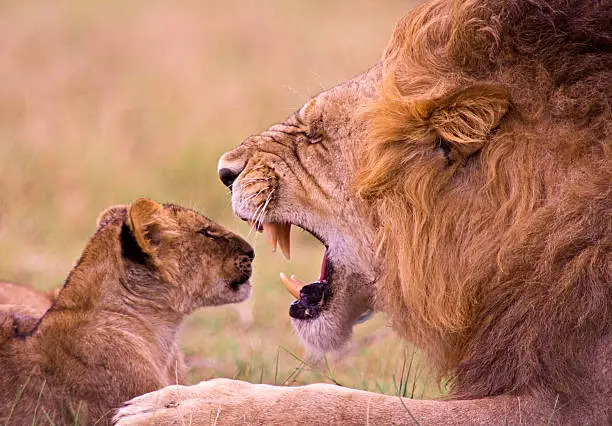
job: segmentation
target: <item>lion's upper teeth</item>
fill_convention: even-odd
[[[277,251],[276,250],[277,245],[280,246],[281,251],[287,260],[291,259],[290,258],[290,240],[291,224],[263,223],[263,230],[266,236],[267,240],[271,247],[273,251]]]
[[[275,224],[268,223],[264,223],[263,226],[263,231],[269,244],[271,247],[273,252],[277,251],[276,250],[278,238]]]
[[[286,259],[290,261],[291,253],[291,245],[290,240],[291,224],[283,224],[279,226],[278,239],[281,250]]]

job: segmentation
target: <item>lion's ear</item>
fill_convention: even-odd
[[[139,198],[128,207],[128,225],[138,245],[145,254],[154,255],[158,246],[165,240],[175,236],[178,227],[174,219],[170,217],[168,213],[163,206],[147,198]]]
[[[502,86],[489,84],[480,84],[456,90],[431,102],[429,113],[429,127],[434,129],[442,140],[452,145],[458,152],[464,158],[481,149],[491,131],[497,127],[503,116],[507,113],[510,104],[509,95],[506,89]]]

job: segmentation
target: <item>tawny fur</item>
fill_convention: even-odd
[[[548,392],[565,398],[588,398],[592,386],[585,378],[582,362],[601,338],[610,333],[612,305],[612,185],[611,126],[612,37],[600,10],[578,3],[570,15],[551,3],[492,2],[488,7],[478,7],[479,2],[466,2],[448,7],[440,3],[427,4],[401,22],[383,60],[387,77],[381,98],[369,113],[369,136],[355,187],[367,200],[379,225],[377,236],[385,272],[379,292],[395,327],[428,351],[441,373],[455,377],[454,394],[472,398],[508,393]],[[457,158],[450,166],[437,160],[431,143],[437,136],[447,143]],[[465,145],[477,145],[480,151],[477,157],[464,156]],[[423,86],[424,77],[443,84]],[[453,112],[438,120],[441,107]],[[423,33],[421,19],[427,19],[427,33]]]
[[[24,285],[7,282],[0,282],[0,306],[5,305],[25,305],[35,310],[38,315],[42,316],[51,305],[57,294],[56,290],[44,291],[38,291]]]
[[[131,205],[109,209],[100,217],[98,229],[85,248],[80,260],[71,272],[53,305],[41,318],[34,316],[37,309],[23,305],[4,305],[0,319],[0,422],[10,424],[109,424],[115,408],[128,399],[184,380],[184,366],[176,338],[183,317],[198,307],[243,301],[249,295],[252,249],[244,240],[192,210],[172,205],[161,205],[146,199],[139,199]]]
[[[265,221],[293,223],[315,232],[329,244],[329,257],[335,263],[330,300],[323,315],[312,321],[293,321],[303,343],[322,351],[340,347],[350,336],[353,320],[369,306],[385,310],[398,333],[423,348],[433,368],[451,381],[447,401],[417,401],[324,385],[288,389],[229,381],[205,383],[183,390],[189,395],[179,409],[166,409],[162,404],[175,400],[172,388],[135,399],[118,414],[126,424],[156,418],[177,424],[183,419],[205,420],[217,409],[216,425],[245,420],[257,424],[411,424],[416,419],[422,424],[612,424],[612,101],[612,4],[598,1],[434,0],[415,9],[399,22],[380,63],[362,75],[322,93],[281,124],[249,138],[221,158],[220,166],[242,173],[233,184],[233,208],[240,217],[251,218],[258,205],[250,196],[269,199]]]

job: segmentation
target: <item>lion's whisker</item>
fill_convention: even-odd
[[[252,198],[256,197],[269,188],[267,187],[266,187],[256,192],[258,193],[253,194],[245,199],[245,201],[251,200]]]
[[[271,199],[271,197],[275,191],[276,190],[272,190],[269,194],[263,206],[262,212],[260,216],[260,220],[258,224],[258,227],[262,226],[263,224],[264,217],[266,213],[266,210],[268,206]]]
[[[255,225],[256,226],[251,226],[250,229],[248,236],[255,244],[257,240],[257,234],[258,234],[257,230],[257,226]],[[254,219],[253,223],[256,224],[258,215],[259,215],[260,209],[263,211],[264,204],[262,203],[255,209],[254,216],[253,214]],[[254,233],[254,235],[251,239],[251,233]]]
[[[256,185],[263,182],[271,180],[271,178],[268,178],[264,179],[255,179],[248,181],[243,182],[243,186],[246,187],[253,186],[251,185]]]

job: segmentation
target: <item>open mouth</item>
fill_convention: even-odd
[[[289,314],[292,318],[303,320],[311,320],[317,318],[325,308],[328,300],[332,295],[332,277],[333,267],[328,257],[329,249],[328,244],[319,236],[306,228],[296,225],[319,240],[326,247],[322,262],[320,276],[315,282],[307,283],[292,275],[288,277],[284,273],[280,272],[280,279],[290,293],[296,300],[290,305]],[[291,251],[290,236],[292,223],[265,223],[257,225],[249,221],[256,231],[263,232],[273,251],[279,248],[283,255],[289,260]]]

